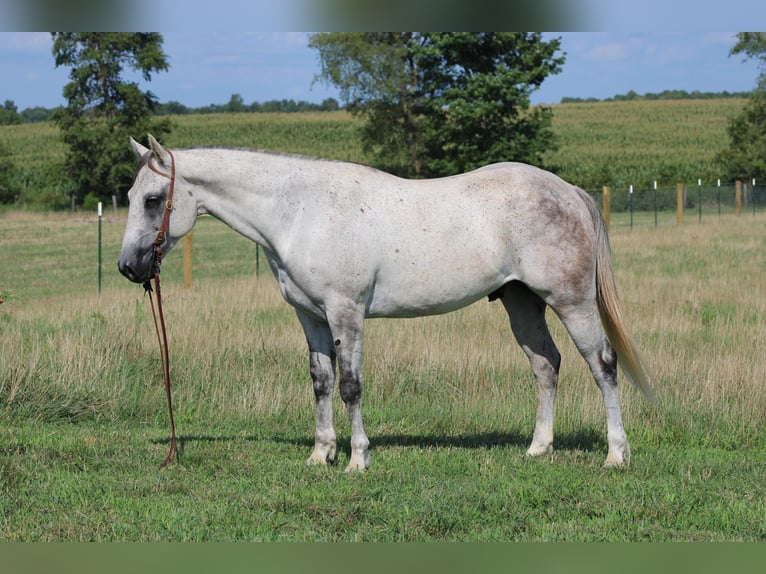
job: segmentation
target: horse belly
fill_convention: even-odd
[[[366,315],[371,318],[378,317],[405,318],[447,313],[466,306],[485,296],[513,278],[496,266],[486,266],[474,259],[468,258],[450,259],[427,266],[419,265],[384,266],[377,275],[367,300]]]

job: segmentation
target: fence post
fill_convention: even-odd
[[[720,179],[721,178],[717,179],[717,195],[718,213],[720,219],[721,211],[721,200],[720,196],[721,188],[721,183]]]
[[[193,233],[191,232],[184,237],[183,252],[183,278],[185,288],[191,288],[193,277],[192,273],[193,267]]]
[[[100,298],[102,290],[102,202],[98,202],[97,212],[98,214],[98,294]]]
[[[739,216],[741,215],[742,185],[742,183],[740,180],[736,180],[735,185],[735,207],[736,215]]]
[[[683,221],[684,201],[684,184],[680,183],[677,183],[677,224],[681,225]]]
[[[756,197],[755,192],[756,180],[754,177],[752,180],[751,198],[751,202],[753,214],[755,217],[756,211]]]
[[[610,188],[607,186],[603,186],[603,215],[606,227],[609,229],[610,221]]]

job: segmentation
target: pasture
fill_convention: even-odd
[[[181,463],[161,470],[169,434],[159,358],[149,307],[141,288],[128,283],[115,269],[126,212],[110,213],[104,222],[104,283],[101,298],[96,289],[97,222],[93,215],[7,213],[0,216],[0,439],[0,539],[7,541],[166,541],[291,540],[330,541],[761,541],[766,539],[766,395],[763,375],[766,311],[766,215],[725,216],[660,228],[613,226],[611,238],[617,276],[631,329],[655,373],[656,405],[647,404],[630,385],[621,384],[623,413],[633,455],[629,469],[602,469],[606,448],[602,400],[583,362],[555,317],[550,319],[553,335],[563,355],[554,454],[533,460],[524,456],[534,425],[536,389],[525,357],[513,340],[500,304],[481,301],[454,314],[421,319],[368,321],[363,405],[373,464],[363,475],[343,474],[349,451],[347,417],[336,396],[340,461],[327,469],[303,465],[313,443],[313,401],[303,332],[264,265],[255,277],[255,246],[213,219],[200,219],[194,232],[194,285],[184,290],[180,249],[167,256],[162,271]]]
[[[726,128],[729,118],[740,110],[744,99],[715,99],[711,100],[637,101],[558,104],[552,106],[554,113],[553,128],[559,138],[559,148],[546,154],[546,161],[563,178],[593,192],[599,192],[604,185],[612,186],[615,194],[626,193],[631,184],[637,189],[649,189],[655,180],[664,188],[673,189],[677,182],[695,187],[699,178],[705,186],[714,185],[721,174],[713,158],[729,143]],[[212,145],[250,147],[306,154],[369,164],[371,160],[359,143],[360,121],[343,111],[333,112],[281,114],[218,114],[173,116],[173,131],[163,143],[173,148]],[[69,189],[60,172],[66,150],[55,127],[49,123],[0,126],[0,143],[9,153],[9,159],[19,171],[18,183],[21,189],[20,206],[38,209],[69,205]]]

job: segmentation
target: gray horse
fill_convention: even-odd
[[[618,361],[632,383],[647,397],[652,398],[648,372],[627,331],[616,288],[607,233],[596,204],[584,191],[539,168],[517,163],[493,164],[462,175],[430,180],[407,180],[358,164],[257,151],[210,148],[178,150],[171,154],[149,135],[150,149],[130,140],[140,160],[129,198],[130,207],[118,269],[133,282],[145,282],[154,274],[153,245],[165,211],[170,183],[175,189],[168,229],[161,246],[164,253],[192,229],[198,215],[210,214],[262,246],[284,299],[294,307],[309,345],[311,375],[316,401],[315,445],[307,463],[323,464],[336,458],[336,441],[331,398],[338,368],[340,393],[348,411],[351,427],[351,455],[347,470],[363,470],[369,466],[369,445],[361,415],[364,318],[416,317],[453,311],[485,297],[500,300],[508,314],[513,334],[529,359],[539,388],[536,423],[528,455],[552,453],[555,400],[561,358],[547,327],[545,312],[548,305],[558,315],[592,372],[605,401],[608,445],[607,466],[621,466],[629,460],[630,451],[621,416],[616,379]]]

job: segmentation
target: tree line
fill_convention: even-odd
[[[719,99],[726,98],[745,99],[749,97],[752,92],[731,92],[727,91],[717,92],[702,91],[694,90],[690,92],[686,90],[667,90],[657,93],[648,92],[643,95],[631,90],[624,94],[618,94],[614,96],[601,99],[593,97],[584,98],[572,97],[563,97],[559,103],[585,103],[604,102],[627,101],[639,101],[643,100],[650,101],[658,100]]]
[[[245,104],[241,95],[234,93],[226,104],[211,104],[199,107],[189,107],[177,101],[172,100],[165,103],[158,103],[152,111],[153,115],[161,116],[166,115],[176,115],[253,112],[258,113],[288,113],[336,111],[342,108],[339,102],[333,98],[324,99],[321,103],[310,102],[302,100],[296,101],[292,99],[278,99],[261,102],[255,101],[249,104]],[[19,111],[13,100],[6,100],[0,108],[0,125],[15,125],[25,123],[32,123],[49,121],[58,108],[32,107]]]
[[[241,95],[234,93],[226,104],[210,104],[206,106],[194,107],[187,106],[180,102],[173,100],[163,103],[158,103],[153,111],[153,115],[180,115],[222,113],[290,113],[336,111],[345,108],[334,98],[328,98],[319,103],[290,99],[276,99],[262,102],[254,101],[247,105]],[[665,90],[661,92],[640,94],[632,90],[626,93],[605,98],[587,97],[563,97],[559,103],[585,103],[648,100],[720,99],[725,98],[745,99],[750,97],[751,92],[722,92],[675,90]],[[0,125],[11,125],[49,121],[57,108],[47,108],[39,106],[24,109],[20,112],[13,100],[6,100],[0,108]]]

